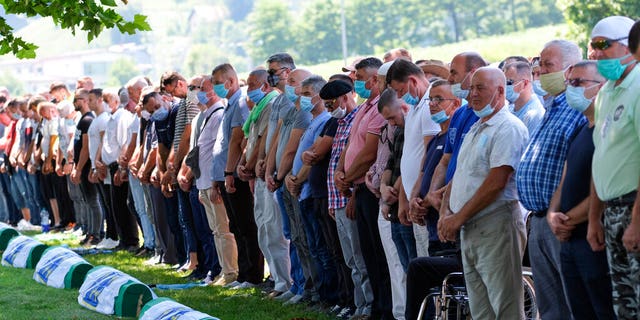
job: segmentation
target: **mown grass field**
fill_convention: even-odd
[[[18,269],[0,266],[0,320],[79,319],[116,319],[116,317],[103,315],[81,307],[77,301],[78,294],[77,290],[54,289],[35,282],[33,278],[33,269]],[[305,305],[285,306],[278,302],[269,299],[257,289],[231,290],[218,287],[197,287],[183,290],[154,290],[158,296],[171,298],[194,309],[224,320],[243,319],[333,319],[329,315],[315,312]],[[135,257],[127,252],[117,252],[110,254],[86,255],[85,259],[93,265],[109,265],[130,275],[147,284],[172,284],[189,282],[168,266],[143,266],[143,258]],[[68,244],[73,247],[79,241],[69,236],[62,240],[44,241],[49,244]]]

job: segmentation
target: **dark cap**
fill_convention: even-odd
[[[337,80],[326,83],[322,88],[319,93],[320,97],[324,100],[329,100],[334,99],[353,91],[353,87],[348,83],[344,81],[340,80]]]

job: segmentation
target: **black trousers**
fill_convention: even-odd
[[[372,308],[372,318],[393,319],[390,279],[386,258],[380,237],[378,226],[379,201],[371,191],[363,184],[356,185],[355,199],[356,203],[356,219],[361,249],[369,277],[374,297],[374,302]],[[390,239],[385,239],[385,241],[393,241]]]
[[[120,245],[125,246],[139,246],[138,225],[135,217],[135,213],[131,212],[127,204],[128,192],[129,187],[128,182],[124,182],[119,186],[112,184],[110,189],[111,209],[120,241]],[[115,174],[119,169],[116,163],[109,165],[109,168],[112,181],[113,183]]]
[[[406,300],[405,319],[410,320],[417,319],[421,304],[425,297],[430,293],[430,289],[441,286],[444,279],[449,273],[462,271],[462,265],[460,257],[445,257],[436,256],[432,257],[420,257],[414,259],[410,262],[407,273]],[[434,314],[433,304],[430,304],[427,310],[428,319],[432,318]]]
[[[230,231],[234,234],[238,249],[238,261],[239,273],[237,282],[248,282],[256,284],[262,282],[264,277],[264,258],[258,246],[257,231],[253,210],[254,204],[253,196],[248,183],[236,178],[234,184],[237,191],[233,193],[227,193],[223,182],[218,182],[220,190],[229,220]]]

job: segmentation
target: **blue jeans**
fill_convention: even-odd
[[[290,242],[290,251],[291,273],[291,277],[293,281],[290,291],[295,294],[302,294],[304,290],[305,278],[303,273],[301,264],[298,256],[296,248],[293,242]],[[286,239],[291,240],[291,236],[290,229],[289,220],[284,203],[283,195],[283,191],[282,187],[275,191],[276,196],[279,207],[281,212],[283,224],[283,232]]]
[[[176,195],[178,198],[178,215],[180,227],[182,231],[184,238],[187,253],[197,252],[197,241],[194,234],[193,219],[192,217],[191,206],[189,198],[189,193],[183,191],[180,189],[176,191]]]
[[[569,307],[576,319],[615,319],[611,292],[612,288],[606,251],[593,252],[586,239],[586,223],[577,227],[574,231],[571,240],[561,243],[560,258],[564,284],[569,294]]]
[[[194,232],[199,244],[198,249],[198,261],[204,265],[198,267],[207,271],[211,271],[212,275],[212,278],[218,275],[222,269],[217,254],[213,234],[209,226],[205,209],[203,205],[199,201],[199,190],[194,186],[192,186],[189,197],[191,203]]]
[[[338,299],[338,294],[337,269],[327,247],[327,242],[324,238],[320,227],[318,214],[321,209],[314,207],[314,198],[308,198],[299,202],[302,223],[309,248],[310,254],[314,261],[318,272],[320,282],[317,286],[319,290],[320,297],[326,302],[330,304],[336,303]]]
[[[406,226],[398,222],[391,222],[392,239],[395,245],[403,268],[406,273],[408,269],[409,263],[412,259],[417,258],[416,243],[415,239],[412,226]]]
[[[144,241],[143,246],[149,249],[155,249],[155,233],[153,223],[149,214],[147,214],[147,208],[151,208],[146,203],[143,189],[139,179],[134,176],[129,171],[129,184],[134,204],[135,210],[139,219],[143,234]]]
[[[174,194],[171,198],[164,197],[160,192],[159,196],[160,195],[164,201],[164,205],[167,223],[169,229],[173,235],[175,244],[176,251],[176,257],[178,261],[178,264],[184,264],[188,258],[188,254],[186,250],[184,235],[180,226],[178,208],[178,204],[177,195]],[[157,192],[161,189],[156,188]]]

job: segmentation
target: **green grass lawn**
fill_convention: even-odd
[[[54,289],[35,282],[32,277],[34,270],[28,269],[18,269],[0,266],[0,320],[41,319],[115,319],[116,317],[105,316],[81,307],[77,301],[78,294],[77,290]],[[312,311],[306,305],[284,306],[279,302],[268,299],[259,289],[231,290],[218,287],[199,287],[183,290],[162,290],[154,289],[157,296],[171,298],[194,309],[224,320],[237,319],[333,319],[328,315]],[[147,284],[163,284],[186,283],[181,274],[166,266],[143,266],[143,259],[126,252],[118,252],[111,254],[86,255],[85,259],[94,265],[109,265],[134,277]],[[58,244],[65,243],[73,246],[78,241],[71,236],[66,236],[44,242],[48,244]]]

